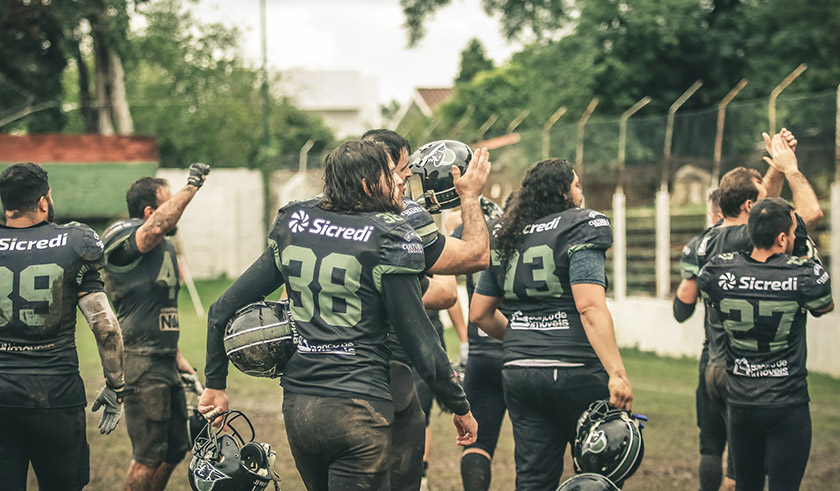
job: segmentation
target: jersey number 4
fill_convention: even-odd
[[[49,317],[53,317],[61,308],[63,279],[64,269],[55,263],[29,265],[18,274],[19,283],[18,296],[25,302],[25,306],[32,307],[28,304],[39,302],[46,302],[48,310],[46,314],[36,314],[34,308],[23,308],[24,305],[18,306],[18,316],[21,322],[31,327],[39,327],[44,325]],[[5,326],[13,320],[15,304],[11,297],[14,290],[14,281],[15,273],[5,266],[0,266],[0,327]],[[54,292],[53,287],[59,289]]]
[[[317,295],[317,308],[323,321],[329,325],[339,327],[352,327],[361,321],[361,300],[356,293],[360,287],[362,266],[356,257],[339,253],[332,253],[322,258],[319,266],[317,257],[311,249],[298,246],[290,245],[283,250],[281,256],[289,287],[297,295],[288,294],[291,300],[291,310],[295,319],[302,322],[311,322],[316,313],[316,297],[311,286],[316,277],[320,290]]]

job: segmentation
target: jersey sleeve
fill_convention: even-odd
[[[613,245],[613,236],[609,219],[601,213],[595,211],[584,209],[579,212],[569,230],[568,249],[568,254],[570,257],[576,252],[581,250],[592,249],[607,250]]]
[[[80,238],[74,242],[74,246],[77,253],[82,260],[82,264],[76,278],[76,282],[79,286],[79,292],[84,293],[105,292],[104,283],[99,272],[102,268],[104,264],[104,245],[98,234],[88,226],[83,224],[75,224],[78,230]]]
[[[716,262],[714,258],[701,268],[697,277],[698,281],[698,288],[703,298],[710,300],[714,300],[715,296],[715,292],[714,290],[715,286],[713,278],[714,278],[714,271],[716,267]]]
[[[829,274],[821,265],[812,260],[808,260],[800,267],[799,282],[800,304],[813,313],[823,310],[832,302],[831,282]]]
[[[399,224],[387,230],[383,235],[379,252],[378,264],[373,269],[374,282],[377,290],[381,292],[381,279],[384,274],[418,274],[424,271],[425,267],[423,244],[421,238],[408,224],[401,220]]]
[[[699,275],[699,266],[696,253],[699,236],[696,236],[689,241],[683,248],[681,253],[679,266],[681,278],[689,280],[695,278]]]
[[[104,262],[106,270],[113,271],[127,271],[134,267],[142,256],[137,248],[134,237],[137,230],[142,225],[143,221],[138,219],[132,219],[118,222],[112,225],[105,231],[104,238]]]
[[[424,250],[424,257],[425,269],[428,269],[436,263],[442,253],[445,244],[446,238],[438,229],[431,214],[424,208],[417,203],[408,199],[403,199],[404,210],[400,215],[417,234],[421,239]]]

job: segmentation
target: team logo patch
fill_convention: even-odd
[[[719,278],[718,284],[721,289],[726,290],[730,290],[734,288],[736,284],[736,280],[734,275],[730,272],[726,272],[721,274]]]
[[[439,167],[444,165],[451,164],[455,161],[455,153],[447,147],[445,143],[440,143],[433,149],[429,153],[422,163],[422,165],[431,164],[435,167]]]
[[[292,217],[289,222],[289,226],[293,233],[298,233],[304,231],[309,225],[309,216],[304,212],[299,210],[293,213]]]
[[[598,454],[605,450],[607,446],[607,440],[603,431],[595,431],[590,434],[584,443],[582,451],[583,454],[591,453]]]
[[[209,491],[213,489],[216,482],[225,479],[230,479],[230,477],[212,466],[207,462],[201,461],[197,467],[193,471],[196,484],[200,491]]]

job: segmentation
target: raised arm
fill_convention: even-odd
[[[764,160],[779,171],[783,173],[792,191],[795,210],[802,218],[810,230],[823,216],[817,197],[808,181],[798,168],[798,161],[793,150],[787,142],[781,135],[777,134],[772,137],[770,145],[771,158],[766,156]]]
[[[784,183],[784,174],[778,170],[773,165],[769,165],[767,170],[763,178],[763,183],[768,193],[767,197],[779,197]],[[798,142],[790,131],[783,127],[779,134],[792,150],[795,151]],[[761,133],[765,143],[765,148],[768,153],[771,153],[771,146],[772,138],[766,133]]]
[[[484,148],[475,151],[472,162],[463,177],[457,167],[453,166],[452,171],[455,188],[461,199],[461,213],[463,224],[462,240],[451,237],[446,240],[443,251],[435,264],[428,268],[428,272],[435,274],[466,274],[480,271],[489,267],[490,256],[489,249],[489,237],[480,204],[479,197],[489,174],[491,166],[489,159],[489,152]]]
[[[195,163],[190,165],[188,183],[168,200],[156,209],[136,232],[135,239],[139,253],[144,254],[150,251],[159,244],[167,232],[174,228],[186,207],[193,198],[203,183],[207,175],[210,171],[210,167],[205,164]]]

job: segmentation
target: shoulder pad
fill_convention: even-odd
[[[103,239],[106,244],[112,243],[112,242],[124,239],[143,224],[144,220],[137,218],[131,218],[129,219],[120,220],[110,225],[105,231],[103,235]]]
[[[602,213],[587,209],[581,209],[572,217],[572,222],[569,226],[570,237],[569,240],[569,255],[577,250],[584,248],[593,248],[606,249],[612,246],[613,240],[612,232],[609,219]]]
[[[104,257],[104,246],[102,241],[97,233],[87,225],[77,222],[70,222],[60,227],[70,228],[75,230],[71,237],[72,245],[77,254],[84,260],[90,262],[98,262]]]

